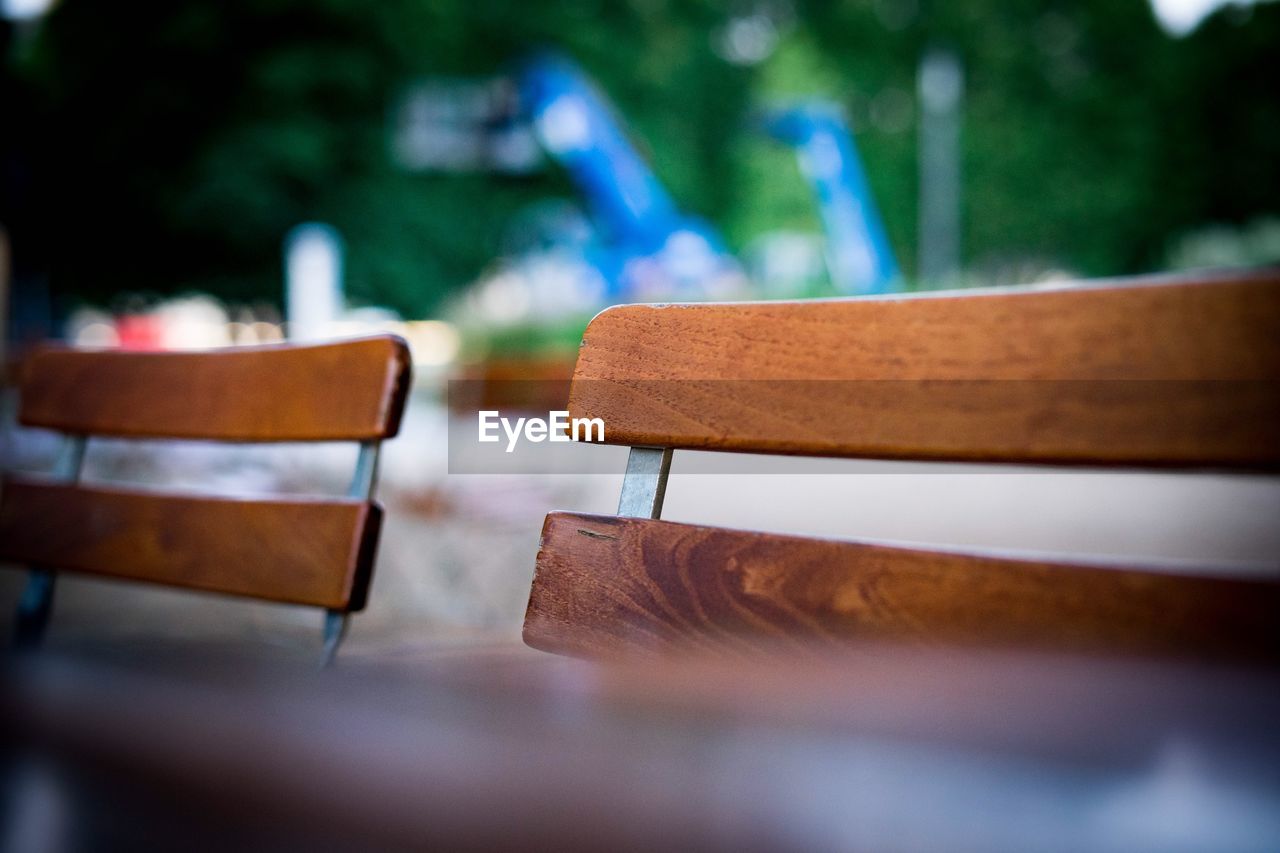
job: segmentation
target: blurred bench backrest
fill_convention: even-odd
[[[39,633],[51,602],[51,571],[68,570],[325,608],[331,613],[334,649],[347,613],[364,607],[382,514],[372,495],[379,444],[397,432],[411,378],[407,346],[397,337],[379,337],[308,346],[284,345],[197,352],[141,352],[47,349],[34,354],[22,368],[19,423],[58,430],[71,436],[71,457],[59,473],[61,482],[9,479],[0,496],[0,558],[39,568],[25,597],[19,629]],[[342,498],[296,497],[254,500],[167,494],[77,483],[85,439],[90,436],[256,442],[360,441],[360,454],[349,494]]]
[[[633,446],[618,518],[553,513],[547,518],[524,630],[527,643],[555,651],[595,655],[627,647],[856,637],[1034,644],[1079,648],[1275,656],[1280,649],[1280,585],[1270,581],[1184,576],[1112,566],[1021,560],[990,554],[904,548],[733,531],[657,521],[672,451],[677,448],[838,457],[1273,471],[1280,463],[1280,271],[1210,277],[1160,278],[1048,287],[801,302],[616,307],[599,314],[586,329],[571,390],[570,415],[603,419],[606,442]]]

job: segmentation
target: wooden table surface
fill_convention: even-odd
[[[833,654],[782,653],[735,659],[685,656],[586,663],[511,647],[342,663],[323,673],[222,653],[44,654],[6,661],[0,671],[6,829],[9,849],[168,848],[470,849],[961,850],[1280,850],[1280,677],[1273,671],[976,651],[925,651],[883,646]]]

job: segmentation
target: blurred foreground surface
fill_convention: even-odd
[[[829,651],[727,661],[687,655],[591,664],[518,648],[408,662],[344,662],[336,669],[312,674],[234,655],[68,657],[51,654],[9,662],[0,670],[7,849],[421,849],[424,845],[466,849],[949,850],[1269,850],[1280,846],[1280,692],[1274,674],[1113,660],[870,647],[835,656]]]

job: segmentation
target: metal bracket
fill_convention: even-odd
[[[660,517],[673,455],[672,448],[632,447],[630,451],[620,497],[618,512],[620,516],[656,519]]]
[[[347,491],[347,497],[368,501],[373,500],[377,484],[381,441],[366,441],[360,443],[355,471]],[[324,643],[321,659],[321,668],[327,668],[332,665],[339,647],[344,639],[349,621],[349,613],[331,609],[326,609],[323,630]]]
[[[50,477],[58,481],[72,483],[78,481],[81,473],[87,446],[87,436],[81,435],[69,435],[60,458],[50,473]]]
[[[324,643],[320,667],[324,669],[331,666],[336,656],[337,651],[347,631],[349,616],[347,612],[330,609],[326,609],[325,613],[323,631]]]
[[[27,579],[19,600],[15,621],[12,645],[15,650],[27,650],[36,648],[40,645],[51,615],[55,589],[56,576],[52,571],[40,569],[29,569]]]
[[[56,585],[56,574],[49,570],[32,568],[20,598],[15,618],[13,645],[15,649],[31,649],[40,645],[48,625],[52,610]],[[68,436],[61,456],[49,476],[57,482],[74,483],[79,480],[87,445],[87,437],[82,435]]]
[[[360,443],[356,465],[356,469],[347,492],[348,497],[372,501],[377,483],[380,451],[381,441],[366,441]]]

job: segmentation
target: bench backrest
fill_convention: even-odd
[[[142,352],[47,349],[32,355],[21,371],[19,423],[57,430],[72,436],[71,461],[62,468],[60,480],[9,479],[0,495],[0,558],[48,571],[67,570],[320,607],[339,614],[361,609],[366,599],[382,512],[372,495],[379,443],[397,432],[411,380],[407,345],[397,337],[381,336],[323,345],[282,345],[197,352]],[[295,497],[254,500],[170,494],[77,483],[85,439],[90,436],[190,439],[236,442],[360,441],[360,457],[349,494],[343,498]]]
[[[525,625],[526,642],[539,647],[585,655],[678,642],[704,645],[884,637],[1031,644],[1153,652],[1166,650],[1272,656],[1280,654],[1280,586],[1276,582],[1167,574],[1128,567],[1017,560],[998,555],[901,548],[712,529],[657,521],[672,448],[844,457],[1262,470],[1280,466],[1280,270],[1211,277],[1142,279],[1068,286],[802,302],[617,307],[599,314],[586,329],[571,391],[570,415],[604,419],[606,442],[633,445],[619,519],[554,513],[547,518]]]

